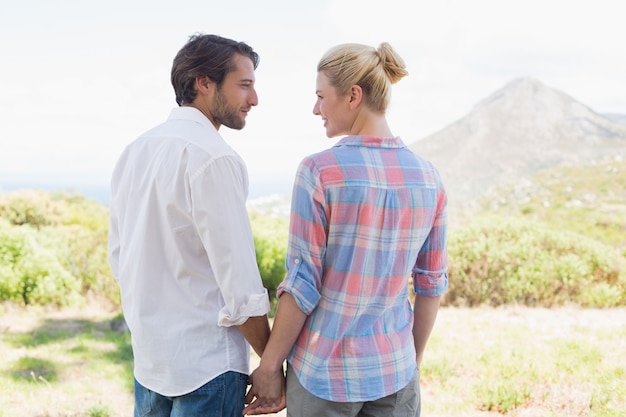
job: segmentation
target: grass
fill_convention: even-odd
[[[110,324],[116,315],[100,310],[79,310],[47,311],[43,309],[5,309],[5,313],[0,315],[0,405],[0,417],[25,416],[49,417],[72,416],[107,417],[132,415],[132,353],[129,334],[113,331]]]
[[[626,347],[626,309],[599,310],[566,308],[554,309],[508,308],[446,309],[442,310],[427,349],[422,376],[423,403],[424,414],[430,416],[475,416],[490,415],[525,416],[626,416],[626,357],[623,353]]]
[[[579,416],[612,417],[626,416],[626,309],[586,309],[570,308],[548,309],[517,307],[495,308],[446,308],[441,310],[424,359],[421,377],[423,416],[435,417],[515,416],[534,417]],[[117,317],[114,312],[96,309],[51,311],[4,308],[0,314],[0,417],[19,416],[52,417],[112,417],[132,415],[132,357],[129,334],[114,331],[110,324]]]
[[[486,212],[504,214],[512,216],[524,216],[544,221],[567,230],[576,232],[614,246],[626,257],[626,179],[626,159],[616,157],[606,159],[590,165],[571,167],[556,167],[541,172],[529,179],[518,181],[511,185],[496,188],[481,198],[481,204],[478,212],[466,213],[474,218],[475,214]]]

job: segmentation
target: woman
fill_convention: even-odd
[[[446,195],[436,168],[408,149],[401,139],[391,132],[385,113],[389,103],[392,85],[408,74],[404,62],[387,42],[376,48],[359,44],[343,44],[330,49],[319,62],[316,86],[317,99],[312,113],[322,117],[328,138],[346,135],[331,148],[305,158],[299,165],[293,189],[286,277],[278,289],[279,303],[272,332],[258,368],[251,376],[246,414],[264,413],[284,405],[283,362],[287,359],[286,400],[287,416],[418,416],[420,411],[419,368],[427,341],[434,324],[441,297],[447,289],[446,212]],[[411,275],[416,296],[413,309],[409,300],[408,279]]]

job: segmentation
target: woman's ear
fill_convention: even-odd
[[[359,106],[363,98],[363,93],[362,89],[359,85],[355,85],[351,87],[349,100],[350,108],[354,109]]]

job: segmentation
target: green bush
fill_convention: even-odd
[[[6,219],[10,224],[18,226],[27,224],[37,228],[48,225],[58,223],[58,216],[61,209],[60,205],[50,199],[49,194],[43,191],[31,190],[26,190],[3,194],[0,194],[0,217]]]
[[[80,300],[80,282],[61,265],[54,253],[47,248],[38,240],[39,236],[35,229],[27,226],[16,228],[0,227],[0,299],[21,303],[25,305],[35,304],[42,305],[48,304],[60,306],[77,304]]]
[[[573,232],[554,228],[547,224],[519,217],[511,218],[490,216],[472,222],[469,226],[450,232],[449,246],[450,267],[449,271],[450,285],[445,302],[454,305],[474,306],[484,304],[496,306],[504,304],[518,304],[547,307],[569,303],[592,307],[610,307],[626,304],[626,277],[622,270],[624,260],[615,248]]]
[[[288,221],[283,218],[272,217],[255,212],[251,212],[250,216],[254,240],[257,262],[263,282],[270,295],[270,299],[275,303],[276,293],[277,286],[282,282],[286,272],[286,266],[285,262],[288,237]]]
[[[625,262],[619,240],[604,241],[598,238],[598,234],[581,234],[580,229],[563,226],[565,219],[551,222],[519,215],[515,216],[477,216],[466,227],[451,229],[449,233],[450,285],[443,304],[463,306],[517,304],[548,307],[570,303],[588,307],[609,307],[626,305],[626,274],[623,270]],[[111,273],[107,257],[108,243],[108,209],[96,202],[79,195],[37,192],[18,192],[0,196],[0,299],[28,304],[69,305],[95,298],[107,300],[119,306],[119,289]],[[288,237],[288,219],[252,211],[250,215],[259,270],[274,307],[276,290],[286,273],[285,261]]]
[[[0,260],[0,300],[20,301],[26,304],[65,304],[76,301],[75,294],[80,294],[83,300],[93,298],[109,300],[113,305],[120,305],[119,288],[110,270],[108,259],[108,208],[79,194],[49,193],[41,191],[21,191],[0,195],[0,221],[4,231],[0,235],[2,256]],[[251,212],[251,217],[258,265],[264,283],[274,304],[276,289],[284,277],[288,224],[286,219],[276,218]],[[58,293],[64,287],[65,299]],[[51,292],[44,296],[47,287]]]
[[[55,304],[62,305],[73,304],[86,297],[104,298],[119,306],[119,291],[110,270],[107,257],[108,219],[108,209],[97,202],[78,194],[50,193],[39,191],[19,191],[0,195],[0,215],[4,232],[1,244],[5,254],[4,259],[0,259],[0,299],[5,300],[20,301],[27,304]],[[45,296],[40,293],[49,287],[51,292]],[[50,282],[57,282],[52,287]]]
[[[88,298],[103,298],[116,305],[120,305],[119,287],[112,274],[108,259],[108,245],[109,213],[108,208],[95,201],[78,194],[68,194],[58,193],[51,196],[62,203],[64,208],[61,218],[61,223],[58,227],[45,229],[48,238],[52,243],[55,239],[59,239],[59,244],[53,245],[61,263],[81,282],[81,293]]]
[[[108,260],[108,225],[93,231],[76,224],[67,226],[47,227],[40,231],[40,240],[54,253],[60,264],[80,282],[81,294],[90,299],[104,299],[116,305],[120,305],[119,287],[112,274]]]

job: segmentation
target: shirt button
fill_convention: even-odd
[[[300,262],[300,260],[299,259],[295,259],[294,262],[295,264],[299,264]]]

